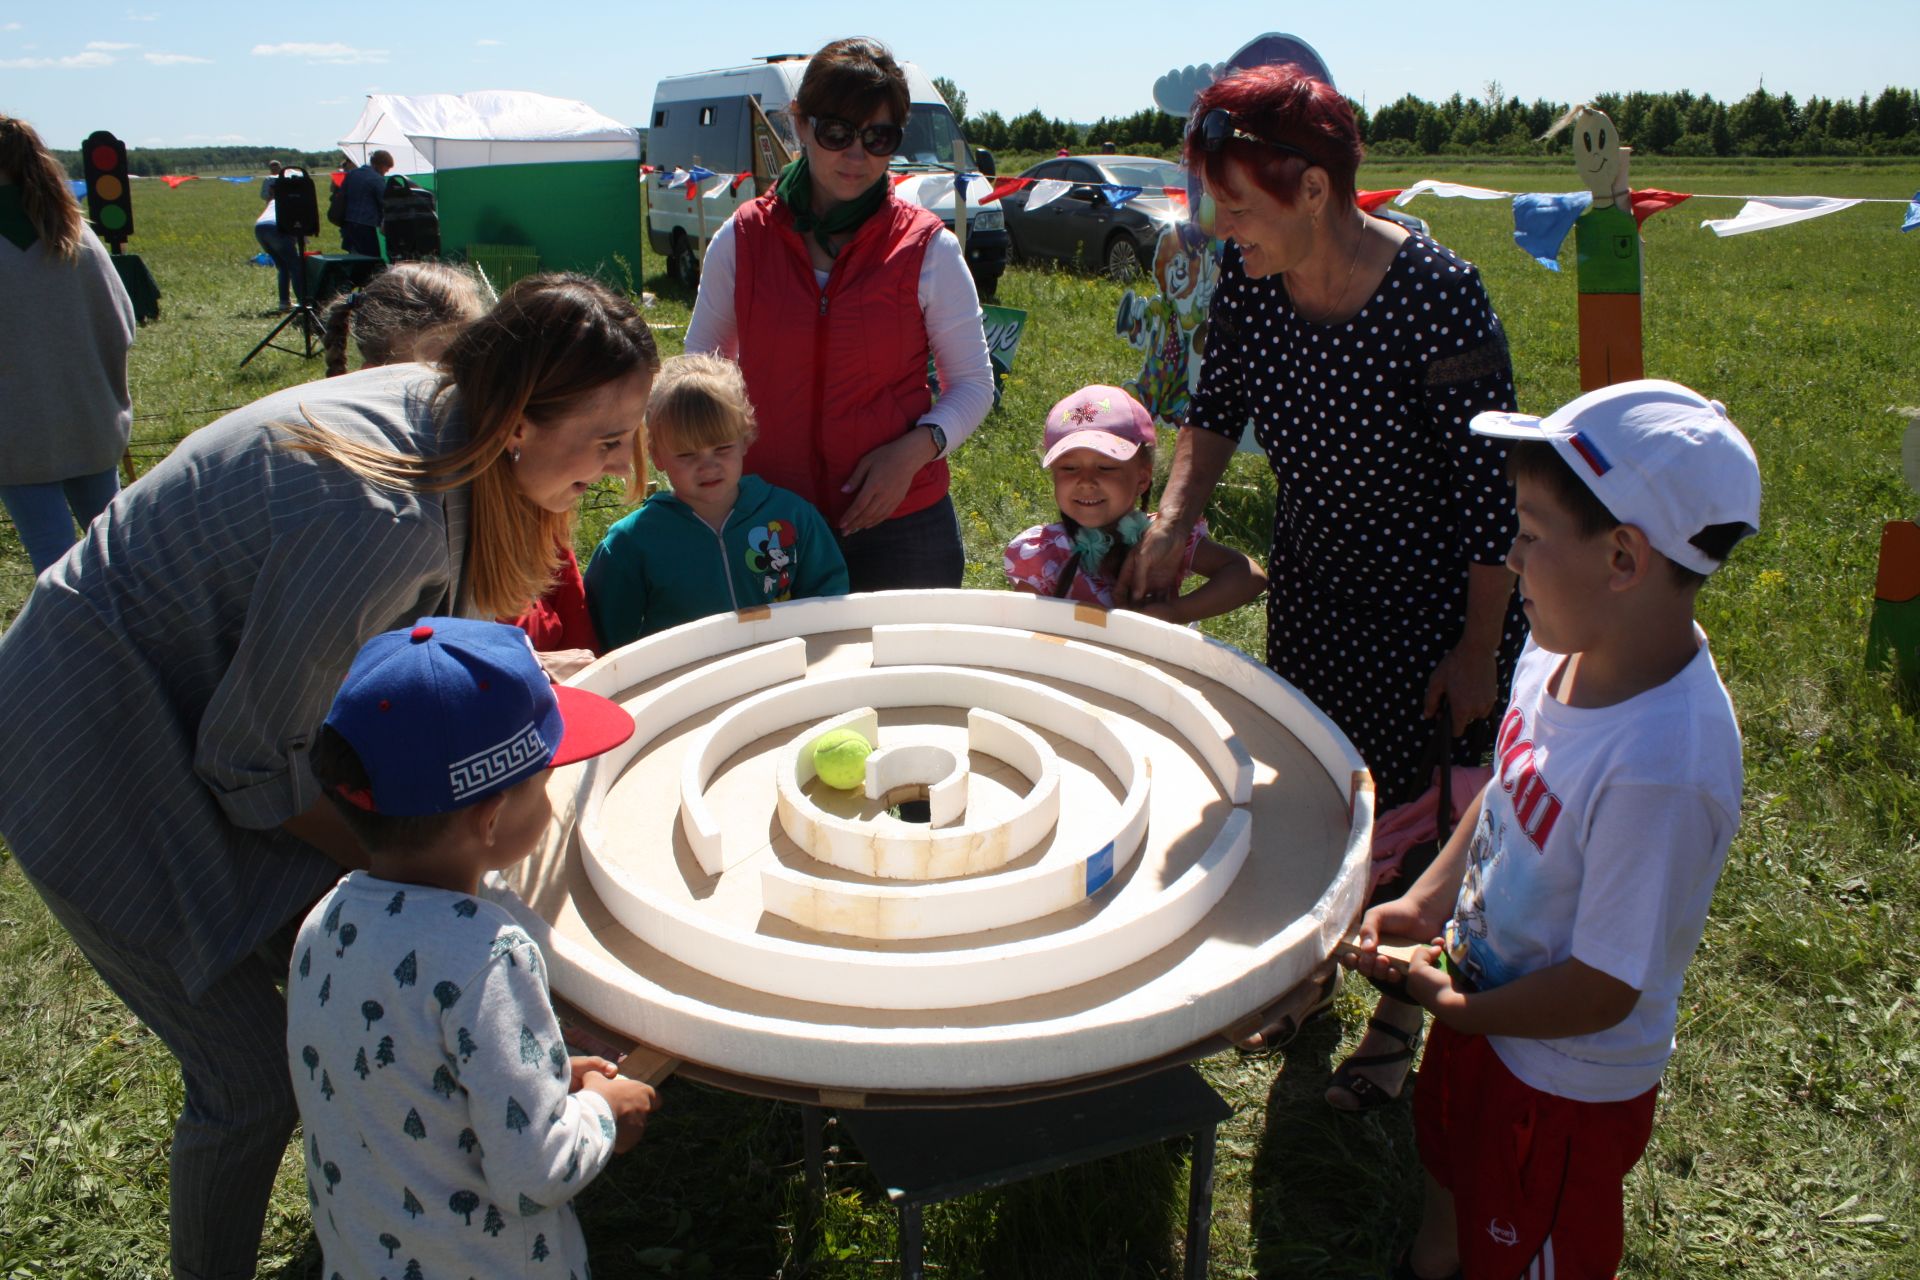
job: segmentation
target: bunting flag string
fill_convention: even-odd
[[[1371,213],[1387,203],[1403,208],[1419,196],[1512,201],[1517,245],[1547,268],[1558,271],[1557,255],[1574,221],[1591,206],[1591,192],[1515,192],[1437,179],[1422,179],[1405,188],[1355,192],[1360,209]],[[1688,200],[1738,200],[1744,206],[1730,218],[1703,220],[1702,225],[1722,237],[1770,229],[1824,216],[1861,204],[1905,205],[1901,232],[1920,229],[1920,191],[1911,198],[1738,195],[1680,192],[1647,187],[1629,192],[1629,206],[1637,225]],[[931,209],[951,208],[963,185],[967,203],[976,207],[993,204],[1014,192],[1027,191],[1026,212],[1039,210],[1077,188],[1097,190],[1117,209],[1149,192],[1140,186],[1020,177],[994,177],[940,170],[890,175],[900,197]],[[699,166],[669,169],[642,164],[640,173],[657,176],[661,189],[685,189],[689,200],[735,194],[752,173],[719,174]],[[1154,188],[1152,194],[1183,204],[1188,200],[1187,190],[1177,187]],[[192,177],[163,177],[172,187]]]

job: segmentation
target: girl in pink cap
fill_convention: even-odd
[[[1008,543],[1004,560],[1005,573],[1016,591],[1114,608],[1113,584],[1129,550],[1154,519],[1146,508],[1153,477],[1154,424],[1143,406],[1127,392],[1108,385],[1084,387],[1055,404],[1048,415],[1042,446],[1042,464],[1052,476],[1061,521],[1029,528]],[[1206,580],[1192,591],[1151,600],[1137,606],[1140,611],[1167,621],[1186,623],[1217,616],[1258,598],[1268,586],[1265,573],[1250,557],[1210,540],[1201,520],[1187,540],[1181,579],[1197,574]]]

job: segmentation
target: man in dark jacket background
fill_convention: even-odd
[[[343,182],[345,209],[342,240],[345,251],[377,257],[381,255],[378,234],[384,213],[385,176],[394,166],[394,158],[386,150],[376,150],[369,157],[367,162],[347,174]]]

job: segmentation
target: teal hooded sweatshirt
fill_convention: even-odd
[[[821,514],[802,497],[753,475],[742,475],[735,505],[717,532],[669,491],[658,492],[608,530],[584,573],[588,607],[604,647],[611,650],[643,637],[701,617],[798,598],[847,594],[849,574],[837,542]]]

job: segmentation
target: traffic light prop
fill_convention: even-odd
[[[89,218],[97,235],[118,253],[135,231],[125,144],[108,131],[100,130],[88,136],[81,148]]]

